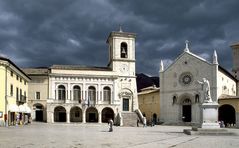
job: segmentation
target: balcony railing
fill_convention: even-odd
[[[16,103],[26,103],[26,96],[22,95],[20,95],[20,99],[16,101],[18,102]]]

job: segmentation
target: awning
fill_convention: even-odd
[[[25,113],[26,112],[25,107],[26,106],[20,105],[19,108],[19,112]]]
[[[31,110],[29,106],[25,106],[25,109],[26,113],[31,113]]]
[[[31,110],[29,106],[25,103],[24,105],[25,109],[25,113],[31,113]]]
[[[8,107],[10,112],[19,112],[19,107],[15,104],[10,104],[9,107]]]

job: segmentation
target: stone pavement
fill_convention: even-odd
[[[45,148],[105,148],[151,148],[178,147],[184,147],[191,148],[198,147],[203,148],[214,147],[212,148],[221,147],[229,148],[232,147],[239,148],[239,136],[190,136],[183,133],[183,129],[191,127],[177,126],[163,126],[145,127],[147,128],[139,127],[114,127],[113,132],[108,132],[109,125],[105,124],[63,124],[57,123],[53,124],[41,123],[33,123],[30,125],[14,127],[0,127],[0,148],[38,148],[36,147]],[[228,129],[238,134],[239,135],[239,129]]]

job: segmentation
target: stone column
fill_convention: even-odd
[[[50,112],[51,116],[51,123],[54,123],[54,112]]]
[[[236,112],[236,127],[239,128],[239,112]]]
[[[70,94],[71,90],[71,87],[69,82],[67,85],[67,100],[71,100],[71,92]]]
[[[100,96],[101,89],[101,85],[99,84],[97,84],[98,95],[97,96],[97,100],[96,104],[99,104],[99,101],[101,101],[101,94]]]
[[[67,114],[67,123],[70,123],[70,112],[65,113]]]
[[[46,111],[47,115],[47,120],[46,118],[47,122],[48,123],[54,123],[54,112],[53,112],[49,110],[50,106],[48,106],[48,110]]]
[[[98,123],[103,123],[101,122],[102,120],[101,116],[102,118],[101,113],[102,112],[98,112]]]
[[[84,109],[82,112],[82,123],[86,123],[86,111]]]
[[[35,115],[36,111],[36,108],[32,110],[31,116],[33,121],[37,120],[36,119],[36,113]]]

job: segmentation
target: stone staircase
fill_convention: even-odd
[[[134,112],[127,113],[125,112],[126,113],[121,113],[121,114],[123,121],[123,126],[131,126],[136,127],[137,125],[137,121],[138,117],[136,113]]]

